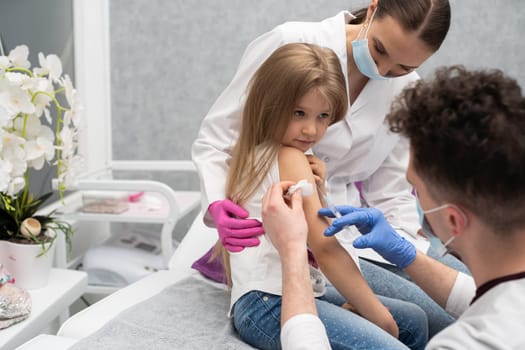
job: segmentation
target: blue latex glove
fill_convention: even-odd
[[[360,249],[367,248],[372,248],[385,259],[403,269],[412,263],[416,256],[416,249],[411,243],[397,233],[390,225],[380,210],[373,208],[359,208],[348,206],[336,206],[342,216],[334,221],[324,232],[325,236],[331,236],[342,230],[346,226],[354,225],[364,235],[359,237],[353,242],[353,246]],[[318,211],[320,216],[334,217],[329,208],[323,208]]]

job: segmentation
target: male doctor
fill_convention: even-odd
[[[453,251],[469,267],[472,277],[459,273],[420,252],[411,244],[396,233],[378,210],[370,208],[338,207],[344,216],[334,221],[324,234],[333,235],[347,225],[355,225],[363,235],[354,241],[355,248],[373,248],[387,260],[401,268],[438,303],[453,315],[461,315],[456,322],[432,338],[426,349],[525,349],[525,186],[525,99],[518,84],[498,71],[468,71],[459,66],[437,71],[434,82],[421,81],[404,92],[387,119],[392,131],[401,133],[410,140],[411,152],[407,178],[413,184],[418,200],[423,231],[433,246],[443,254]],[[299,195],[294,196],[288,206],[281,196],[290,183],[276,184],[267,194],[263,204],[263,221],[266,232],[281,255],[283,274],[283,303],[281,340],[284,349],[330,349],[323,326],[315,313],[307,266],[305,249],[307,228],[302,211],[302,203]],[[328,209],[321,209],[320,215],[330,216]]]

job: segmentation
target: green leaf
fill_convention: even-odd
[[[49,192],[34,200],[30,199],[29,198],[26,204],[25,202],[21,209],[25,212],[24,216],[26,217],[24,218],[30,217],[34,216],[33,215],[40,207],[52,194],[52,192]]]
[[[0,208],[0,239],[6,239],[10,237],[9,231],[10,232],[15,232],[18,230],[18,226],[16,222],[16,221],[11,214],[7,212],[2,208]]]

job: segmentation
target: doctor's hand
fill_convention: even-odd
[[[353,246],[360,249],[367,248],[372,248],[385,259],[403,269],[412,263],[416,257],[416,249],[411,243],[397,233],[390,225],[380,210],[373,208],[359,208],[348,206],[337,206],[337,208],[343,216],[333,221],[331,225],[323,232],[327,236],[331,236],[342,230],[345,226],[354,225],[364,235],[359,237],[353,242]],[[319,215],[323,216],[334,217],[329,208],[323,208],[319,211]]]
[[[273,185],[268,191],[263,198],[262,211],[262,216],[264,228],[267,236],[278,251],[282,260],[298,254],[305,254],[305,249],[307,242],[308,226],[305,217],[302,204],[302,198],[300,190],[293,193],[289,201],[285,202],[283,195],[294,182],[288,181],[284,181]]]
[[[258,246],[260,242],[257,236],[263,234],[264,230],[261,223],[257,220],[253,219],[247,219],[249,213],[244,209],[230,200],[229,199],[215,201],[209,205],[208,210],[217,228],[222,245],[230,252],[240,252],[246,247]]]

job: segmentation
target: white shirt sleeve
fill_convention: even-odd
[[[326,350],[331,349],[325,328],[322,322],[316,315],[310,314],[298,314],[289,319],[284,325],[281,330],[281,344],[283,350]]]
[[[476,287],[473,278],[461,272],[459,272],[450,294],[447,301],[446,307],[446,311],[450,313],[453,316],[457,318],[469,307],[472,300],[474,296],[476,291]]]

